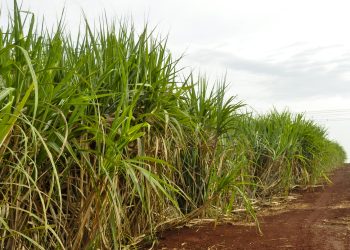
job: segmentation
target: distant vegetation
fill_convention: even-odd
[[[0,249],[115,249],[134,246],[142,240],[152,240],[155,232],[194,218],[230,215],[235,208],[244,208],[249,216],[255,217],[251,199],[264,199],[276,194],[287,194],[294,186],[314,184],[331,169],[342,164],[345,159],[344,150],[336,143],[328,140],[325,129],[299,115],[271,110],[270,114],[254,116],[243,111],[243,104],[232,97],[225,97],[226,82],[218,82],[213,89],[208,89],[206,79],[184,76],[166,47],[166,40],[157,39],[145,29],[139,36],[130,25],[122,24],[116,26],[104,24],[95,32],[87,23],[83,32],[73,37],[64,33],[62,23],[52,34],[34,21],[34,14],[20,12],[15,1],[15,9],[8,26],[0,32]]]

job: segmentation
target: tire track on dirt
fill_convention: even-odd
[[[319,196],[313,204],[314,211],[308,216],[307,221],[309,226],[306,229],[306,233],[310,232],[312,245],[316,246],[320,249],[333,249],[335,250],[350,249],[349,240],[350,212],[350,168],[345,168],[340,171],[336,171],[333,177],[333,183],[324,190],[319,192]]]

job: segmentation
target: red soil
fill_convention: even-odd
[[[276,249],[300,249],[334,250],[332,249],[350,250],[350,167],[343,167],[335,171],[331,177],[333,184],[307,191],[301,192],[301,196],[295,201],[290,203],[283,209],[276,212],[262,213],[259,214],[259,219],[263,235],[260,235],[256,227],[252,225],[246,225],[224,224],[219,225],[207,224],[191,227],[186,227],[165,232],[160,237],[160,241],[156,249],[242,249],[255,249],[259,250]]]

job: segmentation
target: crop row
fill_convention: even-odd
[[[166,47],[166,39],[155,38],[153,32],[144,31],[137,35],[132,26],[122,22],[117,25],[107,25],[107,21],[94,31],[87,23],[80,33],[73,37],[64,31],[64,24],[60,21],[54,32],[45,31],[44,25],[37,26],[33,14],[20,11],[16,4],[8,27],[0,29],[0,249],[116,249],[136,246],[141,242],[152,241],[156,232],[195,218],[229,215],[237,208],[243,208],[255,220],[251,199],[265,199],[277,194],[286,194],[295,186],[312,184],[325,177],[328,171],[344,162],[346,157],[343,149],[335,142],[328,140],[326,130],[302,115],[294,115],[287,111],[280,113],[274,110],[265,115],[254,115],[243,111],[244,104],[231,97],[225,96],[226,81],[218,81],[213,89],[208,89],[206,79],[184,74],[178,65],[179,59],[173,59]]]

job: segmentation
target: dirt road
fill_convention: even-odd
[[[235,225],[230,224],[218,225],[215,227],[211,224],[189,228],[183,228],[163,233],[157,249],[255,249],[259,250],[284,249],[293,249],[304,250],[308,249],[327,250],[350,250],[350,167],[348,166],[336,170],[330,178],[333,184],[317,188],[312,191],[304,191],[297,200],[288,204],[286,208],[268,215],[260,215],[259,218],[263,235],[259,234],[255,226]]]

